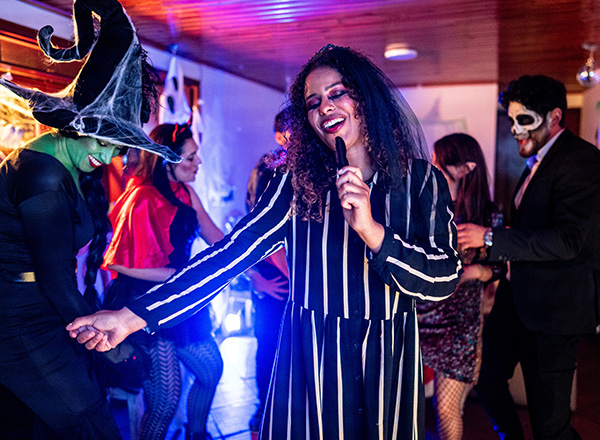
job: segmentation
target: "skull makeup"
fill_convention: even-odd
[[[544,118],[537,113],[528,109],[520,103],[516,102],[511,102],[508,113],[509,120],[512,122],[511,132],[516,139],[524,139],[528,138],[530,132],[538,129],[544,123]]]

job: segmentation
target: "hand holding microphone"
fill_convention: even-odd
[[[346,146],[344,140],[340,137],[335,137],[335,150],[338,170],[344,167],[349,165],[346,153]]]
[[[376,253],[380,250],[384,235],[384,229],[379,223],[375,222],[371,214],[370,195],[370,187],[364,182],[360,168],[354,167],[349,167],[340,175],[339,170],[350,165],[349,164],[346,153],[346,146],[344,140],[340,137],[335,137],[335,150],[338,172],[338,178],[336,182],[336,186],[338,191],[338,196],[342,205],[344,218],[351,228],[357,232],[360,237],[371,250]]]
[[[347,155],[346,145],[343,139],[339,136],[335,138],[335,151],[338,174],[336,184],[338,191],[338,196],[344,210],[352,210],[357,202],[357,196],[366,191],[368,197],[368,187],[363,183],[362,176],[360,169],[354,167],[350,167]],[[348,220],[348,213],[345,212],[346,220]],[[347,166],[346,170],[340,171]]]

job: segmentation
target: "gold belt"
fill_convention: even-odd
[[[0,271],[0,279],[9,282],[24,282],[28,283],[36,281],[35,272],[28,272],[14,273],[10,272]]]

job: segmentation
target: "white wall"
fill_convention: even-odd
[[[600,146],[599,128],[600,118],[600,85],[586,90],[583,93],[580,117],[580,137],[597,146]]]
[[[498,84],[474,84],[472,85],[437,86],[405,88],[399,89],[421,123],[430,153],[434,142],[445,135],[457,132],[464,132],[474,137],[481,146],[484,153],[489,173],[491,189],[493,188],[494,180],[496,132],[496,121],[498,94]]]
[[[273,130],[274,117],[281,109],[284,95],[280,92],[212,68],[204,67],[201,80],[202,114],[204,131],[203,135],[201,156],[203,160],[202,172],[196,180],[195,186],[212,218],[221,228],[228,217],[237,217],[245,213],[245,200],[247,180],[251,171],[261,156],[276,147]]]

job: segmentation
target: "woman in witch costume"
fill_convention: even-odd
[[[318,52],[301,70],[290,90],[291,133],[285,174],[278,169],[253,211],[243,218],[225,238],[194,257],[189,264],[171,278],[117,311],[100,311],[91,316],[77,319],[66,328],[90,349],[107,350],[133,331],[145,328],[151,332],[176,324],[201,309],[233,278],[285,244],[291,287],[279,334],[279,343],[260,434],[260,439],[344,439],[349,440],[424,439],[424,399],[415,303],[417,299],[437,301],[449,296],[457,284],[461,266],[455,244],[450,195],[443,175],[422,157],[419,125],[399,98],[391,81],[367,58],[351,49],[328,45]],[[348,165],[335,165],[336,136],[346,141]]]
[[[56,129],[37,138],[11,153],[0,167],[0,382],[28,406],[36,416],[36,438],[93,439],[115,440],[121,438],[105,398],[90,374],[86,361],[64,333],[63,326],[78,316],[92,311],[97,303],[94,281],[104,251],[109,224],[106,216],[107,204],[100,181],[101,166],[128,147],[142,148],[176,162],[180,158],[170,150],[155,143],[141,131],[142,121],[147,121],[156,93],[152,93],[153,83],[147,81],[151,70],[146,64],[134,27],[117,0],[76,0],[74,4],[78,41],[71,48],[59,49],[50,44],[52,28],[48,26],[39,31],[38,41],[45,54],[58,62],[88,57],[78,77],[60,94],[48,95],[36,90],[25,89],[0,78],[0,84],[26,99],[38,121]],[[75,255],[91,239],[87,263],[85,299],[77,289]],[[100,18],[100,30],[95,45],[93,13]]]

